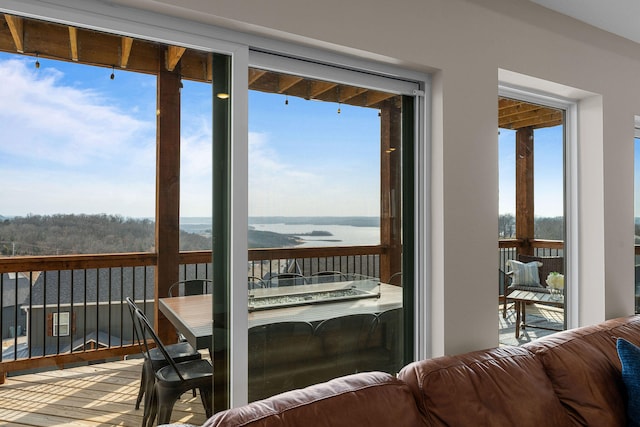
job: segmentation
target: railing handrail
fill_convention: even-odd
[[[154,253],[141,252],[143,253],[136,253],[100,254],[78,255],[58,255],[36,256],[20,256],[0,258],[0,273],[7,273],[21,271],[40,271],[63,270],[86,269],[120,267],[153,266],[156,262],[158,256]]]
[[[528,239],[528,245],[533,248],[558,249],[564,249],[564,240],[540,239]],[[525,239],[498,239],[498,245],[500,249],[513,248],[517,248],[525,246]]]
[[[19,271],[43,271],[123,267],[152,266],[157,263],[157,254],[149,252],[132,252],[130,253],[93,254],[69,255],[25,256],[5,257],[0,258],[0,273],[9,273]],[[381,255],[387,253],[388,249],[385,245],[366,245],[362,246],[342,246],[320,247],[249,249],[248,261],[253,261],[265,259],[288,258],[302,258],[336,256],[365,255]],[[211,251],[203,250],[201,251],[181,251],[179,260],[181,264],[211,263]]]

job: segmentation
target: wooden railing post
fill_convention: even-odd
[[[516,136],[516,238],[521,240],[524,243],[518,249],[519,254],[533,255],[533,249],[529,242],[535,238],[534,233],[534,135],[532,127],[517,129]]]
[[[157,144],[156,197],[156,227],[155,234],[157,261],[155,280],[155,328],[162,341],[166,343],[176,342],[177,338],[175,330],[170,323],[158,310],[158,299],[167,296],[170,285],[179,279],[179,241],[180,167],[180,88],[181,80],[179,64],[172,72],[164,69],[159,70],[157,84]]]
[[[381,109],[381,154],[380,187],[381,200],[380,213],[381,218],[380,229],[381,245],[388,248],[388,253],[380,258],[380,280],[387,283],[392,274],[402,271],[402,212],[401,147],[401,109],[392,101],[386,101]]]

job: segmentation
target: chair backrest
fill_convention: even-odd
[[[169,297],[185,296],[210,294],[212,291],[212,280],[208,279],[191,279],[176,282],[170,286],[168,293]]]
[[[323,347],[325,354],[332,356],[357,351],[366,347],[368,343],[370,335],[377,319],[375,314],[363,313],[354,314],[336,317],[324,320],[316,326],[315,334],[321,338]]]
[[[537,261],[542,263],[542,265],[539,269],[539,277],[541,285],[545,287],[547,286],[545,281],[549,273],[553,272],[557,272],[564,275],[564,258],[560,256],[535,256],[519,254],[517,259],[521,262],[526,263]]]
[[[296,354],[305,354],[304,360],[308,360],[309,356],[309,349],[307,344],[313,336],[314,328],[310,323],[302,321],[286,321],[250,327],[248,331],[249,361],[249,366],[270,362],[274,364],[286,363],[296,358]]]
[[[378,320],[376,324],[376,328],[381,333],[382,344],[389,352],[390,357],[388,369],[393,370],[390,373],[394,374],[401,369],[404,364],[403,352],[404,350],[404,322],[403,307],[383,311],[377,315]]]
[[[134,338],[140,348],[142,354],[146,356],[146,348],[142,341],[142,332],[140,329],[140,325],[135,313],[139,308],[135,303],[132,298],[126,296],[126,301],[128,306],[132,321]]]
[[[170,355],[153,329],[145,314],[137,307],[134,312],[140,332],[140,340],[141,340],[145,350],[145,354],[147,354],[151,348],[149,345],[149,338],[154,342],[155,346],[160,352],[169,366],[176,372],[181,381],[185,381],[179,370],[175,362]]]
[[[349,280],[348,275],[339,271],[320,271],[312,274],[311,283],[329,283],[340,282]]]
[[[273,276],[269,278],[269,287],[275,287],[273,286],[281,287],[299,285],[303,285],[307,284],[306,278],[302,274],[296,273],[281,273]]]
[[[263,280],[261,278],[254,276],[248,276],[248,289],[251,290],[255,289],[266,288],[267,287],[267,283]]]
[[[400,270],[399,272],[393,273],[390,277],[388,281],[388,284],[396,285],[398,286],[402,286],[402,273]]]

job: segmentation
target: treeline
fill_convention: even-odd
[[[538,239],[560,240],[564,240],[564,217],[538,217],[534,219],[534,237]],[[499,238],[515,238],[515,216],[510,214],[499,215],[499,228],[498,232]],[[639,228],[636,225],[636,231]]]
[[[44,255],[89,254],[154,251],[155,239],[155,223],[148,219],[125,218],[118,215],[56,214],[58,215],[33,215],[0,220],[0,252],[1,256],[22,255]],[[211,239],[201,235],[180,231],[180,250],[206,250],[211,248]]]

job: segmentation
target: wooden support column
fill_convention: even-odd
[[[388,100],[381,109],[381,182],[380,186],[381,196],[381,222],[380,226],[381,244],[388,248],[387,254],[380,257],[380,278],[382,282],[387,282],[392,274],[402,271],[402,213],[401,209],[402,203],[401,156],[401,108],[395,104],[394,100]]]
[[[533,249],[529,243],[534,237],[534,133],[532,127],[517,129],[516,136],[516,238],[524,240],[524,245],[518,249],[518,253],[522,254],[533,255]]]
[[[171,343],[177,340],[175,329],[171,324],[158,310],[158,299],[167,296],[170,285],[179,279],[179,248],[180,160],[180,66],[170,72],[161,67],[158,75],[157,86],[157,123],[156,222],[155,236],[157,259],[157,264],[155,278],[155,328],[162,341],[166,343]]]

